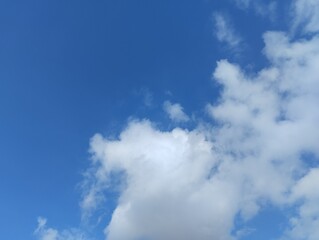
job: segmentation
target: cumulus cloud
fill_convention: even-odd
[[[237,65],[225,60],[219,61],[212,77],[222,86],[221,96],[217,104],[207,104],[206,109],[217,125],[209,124],[190,130],[176,128],[170,131],[163,131],[147,120],[135,120],[130,122],[115,141],[96,134],[91,140],[92,163],[94,167],[94,190],[88,195],[92,205],[101,204],[99,194],[105,190],[115,176],[120,176],[118,191],[119,199],[111,219],[105,231],[108,240],[151,239],[151,240],[236,239],[246,230],[235,227],[235,218],[239,217],[244,223],[256,216],[266,203],[279,207],[293,206],[297,214],[290,219],[290,226],[283,234],[283,238],[296,239],[318,239],[318,194],[313,191],[318,185],[318,168],[309,169],[303,158],[303,152],[309,152],[318,157],[319,151],[319,131],[317,125],[319,121],[319,113],[317,105],[319,101],[319,71],[317,67],[319,63],[319,47],[317,35],[310,39],[291,40],[284,32],[266,32],[264,36],[265,45],[264,52],[270,63],[269,67],[263,69],[254,75],[248,75]],[[167,109],[176,107],[175,111],[167,110],[172,115],[172,119],[183,119],[181,107],[167,102]]]
[[[102,177],[96,180],[101,181],[109,181],[104,177],[116,173],[125,172],[125,185],[121,191],[121,195],[111,221],[106,229],[107,239],[138,239],[142,238],[158,240],[163,239],[173,240],[180,239],[213,239],[219,237],[229,238],[227,233],[236,210],[232,203],[236,197],[237,192],[233,192],[232,186],[218,179],[210,179],[214,172],[213,168],[219,164],[212,151],[212,143],[206,139],[204,133],[195,130],[191,132],[177,128],[169,132],[163,132],[159,130],[148,121],[132,121],[116,141],[110,141],[97,134],[92,140],[91,145],[95,161],[99,161],[100,166],[99,171],[103,171]],[[225,192],[221,194],[223,188]]]
[[[235,31],[229,19],[224,15],[220,13],[216,13],[214,14],[215,32],[216,38],[221,42],[227,44],[229,47],[234,48],[238,47],[239,45],[242,41],[240,37]]]
[[[270,31],[263,35],[265,46],[263,52],[270,63],[267,67],[254,74],[248,74],[238,65],[225,60],[219,60],[213,74],[213,80],[218,82],[222,88],[219,101],[215,103],[208,103],[205,109],[213,120],[190,130],[177,127],[171,130],[161,130],[149,120],[131,120],[116,139],[96,134],[90,141],[91,166],[85,177],[84,193],[81,205],[83,212],[89,213],[100,207],[106,201],[105,190],[114,191],[119,196],[110,221],[105,228],[105,235],[107,240],[135,240],[139,239],[156,240],[209,240],[213,239],[233,240],[251,232],[249,228],[236,226],[236,219],[240,219],[244,224],[254,218],[268,204],[280,209],[289,208],[296,214],[288,218],[289,226],[282,234],[282,239],[299,239],[315,240],[319,238],[318,226],[319,212],[319,196],[318,192],[319,174],[318,162],[311,167],[306,163],[305,153],[311,153],[317,161],[319,156],[319,113],[318,109],[319,95],[319,35],[315,34],[310,37],[302,39],[291,39],[287,33]],[[46,220],[40,218],[36,234],[42,240],[57,240],[71,239],[64,236],[74,236],[68,231],[62,232],[46,227]],[[164,108],[173,121],[182,122],[189,119],[180,105],[164,102]],[[306,15],[304,20],[306,28],[313,20]],[[300,16],[296,10],[296,20]]]
[[[190,120],[188,116],[184,113],[183,108],[180,104],[176,103],[174,104],[168,101],[165,101],[163,105],[163,108],[164,110],[168,115],[171,120],[177,122],[186,122]]]

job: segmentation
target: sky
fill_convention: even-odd
[[[319,0],[289,0],[285,1],[247,0],[98,0],[94,1],[76,0],[32,0],[0,0],[0,239],[29,240],[287,240],[319,240],[319,234],[319,109]]]

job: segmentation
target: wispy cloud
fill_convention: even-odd
[[[314,0],[293,0],[294,3],[292,7],[294,12],[293,17],[294,21],[293,28],[295,28],[300,27],[304,33],[311,33],[318,32],[319,30],[319,6],[318,1]]]
[[[171,120],[175,122],[186,122],[190,120],[190,118],[184,113],[183,108],[180,104],[176,103],[174,103],[174,104],[169,101],[165,101],[163,105],[163,108],[164,110],[168,115]]]
[[[240,36],[237,34],[230,21],[226,16],[220,13],[216,13],[213,15],[215,26],[215,33],[216,37],[220,42],[224,43],[230,47],[230,48],[234,49],[238,47],[242,41]]]
[[[141,87],[140,89],[136,90],[134,90],[133,94],[137,96],[142,98],[143,103],[145,107],[152,107],[154,99],[152,98],[154,97],[152,92],[149,88],[145,87]]]
[[[85,235],[84,233],[77,229],[72,229],[64,230],[61,232],[53,228],[47,227],[46,225],[48,220],[42,217],[38,217],[38,226],[36,230],[34,231],[34,235],[40,240],[89,240]]]
[[[276,1],[272,1],[252,0],[234,0],[239,8],[244,10],[253,9],[256,13],[257,14],[263,17],[269,18],[270,20],[274,20],[276,17],[277,6],[277,2]]]

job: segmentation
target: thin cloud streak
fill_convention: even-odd
[[[216,13],[213,15],[215,26],[215,33],[216,37],[220,42],[225,44],[232,49],[234,49],[238,48],[242,41],[240,36],[236,33],[229,19],[224,15],[220,13]]]

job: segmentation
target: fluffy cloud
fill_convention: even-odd
[[[318,160],[319,152],[319,131],[316,126],[319,120],[319,113],[317,105],[319,101],[319,72],[318,68],[319,58],[318,35],[308,39],[302,39],[291,41],[285,33],[279,32],[269,32],[264,35],[265,47],[264,51],[272,66],[263,70],[254,77],[245,76],[239,67],[224,60],[219,62],[214,76],[224,87],[220,103],[214,106],[208,105],[207,109],[214,119],[219,121],[221,125],[215,132],[216,142],[220,147],[223,155],[230,155],[232,160],[242,162],[233,170],[239,173],[251,183],[250,194],[268,199],[274,205],[290,205],[301,203],[297,210],[297,215],[290,219],[291,226],[283,235],[288,239],[318,239],[318,195],[315,191],[318,185],[318,168],[310,170],[302,157],[304,152],[309,152],[315,155]]]
[[[103,172],[97,181],[107,181],[104,176],[109,176],[113,173],[125,172],[125,183],[122,189],[118,205],[115,210],[111,221],[106,230],[109,239],[138,239],[142,238],[149,239],[194,239],[198,237],[208,239],[224,235],[226,240],[229,221],[221,221],[215,218],[216,215],[225,218],[232,218],[234,211],[229,208],[225,208],[225,201],[233,201],[225,196],[217,196],[218,190],[227,186],[218,180],[211,184],[209,178],[212,169],[217,163],[214,157],[212,159],[212,145],[200,131],[189,132],[178,128],[170,132],[161,132],[147,120],[131,122],[127,128],[121,133],[119,140],[111,141],[96,135],[92,140],[91,146],[95,161],[99,161],[100,165],[99,171]],[[215,204],[210,204],[210,196],[217,194]],[[207,216],[208,220],[202,219],[202,215]],[[208,198],[201,198],[204,193]],[[206,214],[207,210],[211,214]]]
[[[101,195],[106,188],[112,184],[112,179],[117,176],[119,198],[111,220],[105,231],[108,240],[152,239],[150,240],[236,239],[244,229],[237,229],[234,224],[236,217],[240,217],[244,222],[256,216],[265,202],[278,207],[299,205],[296,209],[297,214],[290,219],[290,226],[282,235],[291,239],[318,239],[317,227],[319,214],[317,202],[319,196],[313,191],[318,183],[318,168],[309,169],[302,156],[305,151],[319,156],[319,130],[317,126],[319,115],[317,104],[319,100],[318,66],[319,60],[319,50],[318,37],[292,41],[284,32],[266,32],[264,36],[265,46],[264,53],[270,62],[270,66],[258,72],[255,76],[247,75],[240,67],[225,60],[219,61],[213,75],[223,88],[218,104],[208,104],[206,109],[218,126],[207,124],[191,131],[178,128],[168,131],[161,131],[148,120],[130,122],[116,140],[108,139],[98,135],[92,138],[91,145],[94,184],[84,201],[95,207],[100,203]]]
[[[203,124],[191,130],[176,127],[172,130],[161,130],[149,120],[131,120],[115,140],[97,134],[91,140],[92,166],[87,172],[84,185],[84,193],[81,205],[85,217],[104,203],[106,190],[116,192],[119,196],[110,221],[105,228],[106,240],[135,240],[139,239],[156,240],[209,240],[213,239],[228,240],[239,239],[242,233],[249,231],[245,227],[241,229],[235,225],[235,219],[239,219],[244,223],[255,217],[266,204],[280,208],[290,208],[296,214],[289,219],[289,226],[282,234],[282,239],[306,240],[314,240],[319,238],[318,226],[319,212],[317,191],[319,179],[318,163],[310,167],[307,163],[306,153],[312,154],[317,162],[319,155],[319,113],[318,109],[319,95],[319,36],[314,33],[316,18],[313,11],[300,20],[298,5],[302,0],[294,1],[296,22],[304,24],[306,31],[312,31],[313,35],[303,39],[291,39],[286,32],[267,32],[263,36],[265,42],[264,53],[269,62],[269,66],[254,74],[247,74],[240,66],[225,60],[219,61],[213,75],[213,80],[218,82],[222,88],[219,101],[214,104],[207,104],[206,109],[213,121]],[[36,233],[40,240],[63,240],[72,235],[69,231],[62,232],[46,227],[45,219],[39,219],[39,226]],[[164,109],[173,121],[182,122],[189,119],[180,105],[164,102]],[[313,1],[308,0],[306,6],[311,5]]]
[[[175,122],[186,122],[190,120],[188,116],[184,113],[183,108],[180,104],[177,103],[173,104],[171,102],[167,101],[165,101],[163,105],[163,107],[164,111],[168,114],[169,118]]]

